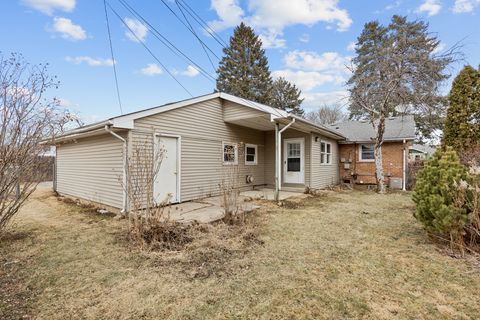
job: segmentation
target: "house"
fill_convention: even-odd
[[[182,202],[219,194],[219,187],[227,169],[236,166],[241,177],[239,187],[246,190],[261,186],[273,187],[277,191],[289,188],[302,191],[306,188],[318,189],[337,184],[340,176],[339,163],[339,141],[345,140],[345,136],[337,130],[316,124],[281,110],[223,93],[214,93],[115,117],[70,131],[55,139],[56,151],[56,167],[55,188],[58,193],[84,199],[127,211],[129,206],[124,186],[128,182],[126,164],[128,156],[139,142],[147,140],[162,144],[166,153],[155,181],[154,198],[160,200],[170,193],[172,202]]]
[[[409,149],[409,161],[427,160],[436,150],[436,148],[426,145],[417,144],[413,144]]]
[[[345,182],[359,184],[375,184],[374,140],[375,132],[370,122],[366,121],[346,121],[344,122],[331,125],[330,127],[345,136],[346,140],[339,140],[339,159],[340,157],[339,169],[341,180]],[[382,156],[384,173],[386,178],[386,182],[390,187],[405,189],[405,184],[407,173],[408,151],[415,138],[415,124],[413,116],[401,116],[399,117],[390,117],[386,119],[384,141],[382,148]]]

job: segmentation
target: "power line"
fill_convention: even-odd
[[[175,2],[185,20],[189,26],[191,30],[192,33],[194,33],[198,40],[199,38],[194,29],[187,18],[181,6],[177,0],[175,0]],[[205,53],[214,71],[216,70],[215,66],[208,53],[203,42],[200,42],[201,45],[203,50]]]
[[[142,45],[150,54],[175,81],[192,97],[193,97],[192,93],[187,89],[182,84],[165,66],[157,57],[148,47],[143,40],[139,38],[136,34],[125,22],[120,16],[106,0],[104,0],[110,9],[130,32],[134,35],[138,42],[142,44]]]
[[[182,0],[178,0],[182,3],[179,3],[183,6],[181,7],[186,6],[186,8],[184,7],[187,11],[189,15],[193,17],[198,24],[219,43],[222,48],[223,48],[229,45],[224,41],[222,37],[217,34],[214,29],[211,28],[186,2]],[[192,14],[193,13],[194,17]]]
[[[178,57],[185,59],[196,67],[204,77],[213,82],[217,79],[211,75],[204,69],[198,64],[189,57],[181,50],[177,47],[163,35],[151,24],[137,11],[124,0],[118,0],[130,13],[136,17],[141,20],[142,24],[143,24],[151,31],[155,38],[156,38]]]
[[[116,69],[116,62],[114,56],[113,48],[110,29],[108,15],[106,4],[106,0],[104,0],[104,6],[105,16],[107,28],[111,56],[113,67],[115,83],[117,96],[118,101],[121,114],[123,114],[122,104],[121,102],[120,93],[117,74]]]
[[[165,1],[166,0],[161,0],[161,1],[169,10],[189,31],[196,37],[199,42],[204,44],[207,49],[208,49],[219,61],[220,59],[210,47],[203,42],[196,34],[196,33],[191,31],[189,27],[185,23],[178,15]]]

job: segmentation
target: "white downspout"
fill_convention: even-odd
[[[106,131],[118,139],[122,141],[123,145],[123,156],[122,163],[123,161],[122,186],[123,191],[122,194],[122,207],[123,205],[121,212],[123,214],[127,212],[127,158],[127,143],[126,139],[125,139],[116,133],[110,130],[110,129],[109,125],[105,125],[105,131]]]
[[[282,149],[281,144],[282,146],[281,134],[293,124],[295,123],[295,118],[291,118],[293,120],[280,130],[277,129],[279,129],[279,125],[280,124],[276,123],[276,164],[275,187],[275,200],[278,201],[279,197],[279,192],[281,189],[281,184],[282,160],[281,162]]]
[[[402,160],[403,164],[402,168],[403,166],[402,175],[403,173],[402,184],[402,191],[406,191],[406,141],[404,138],[403,143],[403,158]]]

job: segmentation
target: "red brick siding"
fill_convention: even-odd
[[[346,170],[344,167],[344,163],[339,162],[340,170],[340,176],[342,180],[346,178],[351,180],[351,172],[356,173],[357,175],[356,183],[370,184],[376,184],[375,175],[375,163],[362,161],[359,160],[359,144],[339,144],[339,160],[345,159],[347,163],[351,158],[350,169]],[[403,142],[385,142],[382,147],[382,156],[384,172],[387,184],[388,180],[387,174],[390,173],[392,177],[403,178],[403,160],[402,162],[403,154]]]

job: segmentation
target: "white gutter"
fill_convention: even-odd
[[[406,145],[406,141],[404,138],[403,143],[403,156],[402,160],[403,168],[402,172],[403,176],[402,181],[402,191],[406,191]]]
[[[275,143],[276,149],[276,155],[275,188],[275,200],[278,201],[279,197],[279,192],[281,189],[281,173],[282,169],[281,154],[282,150],[281,146],[282,142],[281,138],[281,134],[292,125],[294,124],[296,119],[292,117],[292,121],[280,130],[279,129],[279,124],[277,121],[276,126],[276,140],[275,138],[276,144]]]
[[[123,160],[122,189],[123,189],[122,196],[122,207],[123,205],[121,212],[123,214],[127,212],[127,188],[128,190],[127,181],[127,155],[128,157],[127,150],[127,141],[122,137],[116,133],[110,130],[110,129],[109,125],[105,125],[104,129],[109,133],[118,139],[122,141],[123,145]]]

